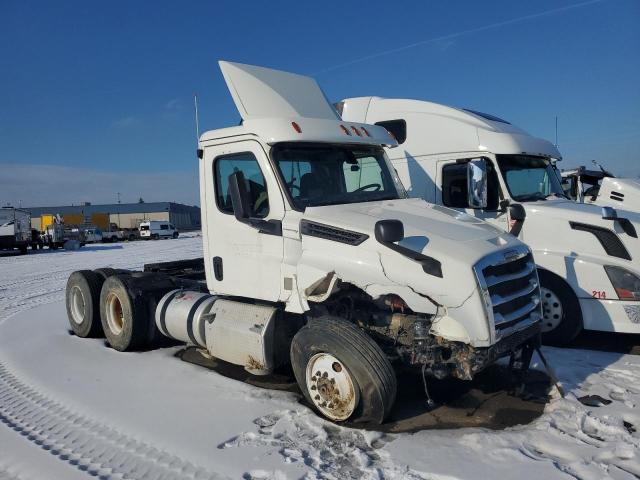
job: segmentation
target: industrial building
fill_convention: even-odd
[[[32,213],[32,228],[40,230],[40,219],[42,215],[50,214],[59,215],[64,218],[66,224],[88,224],[93,223],[91,219],[108,214],[110,223],[115,223],[120,228],[137,228],[140,222],[150,220],[158,220],[169,221],[180,230],[196,230],[201,228],[201,211],[199,207],[170,202],[153,202],[149,203],[114,204],[98,205],[88,204],[65,206],[39,207],[24,208]]]

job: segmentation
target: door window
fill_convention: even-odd
[[[220,157],[215,160],[214,165],[216,188],[216,202],[219,209],[225,213],[232,214],[233,212],[229,187],[229,176],[234,173],[239,171],[244,174],[249,200],[251,212],[251,216],[255,218],[263,218],[267,216],[269,211],[269,204],[265,178],[253,153],[249,152],[246,152]]]
[[[467,166],[468,160],[449,164],[442,167],[442,201],[445,206],[453,208],[469,208],[468,201],[467,174]],[[487,166],[487,205],[486,210],[497,210],[499,205],[499,185],[496,172],[491,161],[485,159]]]

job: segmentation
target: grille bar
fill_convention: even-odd
[[[535,271],[535,265],[532,260],[531,262],[527,262],[525,267],[521,270],[517,272],[499,276],[488,276],[484,278],[487,284],[487,287],[492,287],[501,283],[509,282],[518,279],[529,276]]]
[[[505,304],[524,296],[529,295],[535,292],[538,287],[538,282],[530,278],[528,286],[509,295],[503,296],[497,294],[491,295],[492,305],[495,307]]]

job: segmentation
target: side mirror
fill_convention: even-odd
[[[250,203],[243,172],[237,171],[229,176],[229,189],[234,215],[238,221],[247,221],[250,217]]]
[[[526,219],[526,212],[524,207],[520,204],[513,204],[509,206],[509,216],[511,220],[522,222]]]
[[[375,237],[377,241],[383,244],[399,242],[404,238],[404,228],[402,222],[398,220],[380,220],[375,225]]]
[[[468,206],[471,208],[486,208],[487,204],[487,167],[484,159],[473,159],[467,163],[467,178]]]
[[[617,220],[618,218],[617,212],[614,208],[605,206],[606,207],[602,207],[602,219],[607,220]]]

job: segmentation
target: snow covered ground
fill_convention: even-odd
[[[69,334],[63,298],[66,279],[72,270],[101,267],[140,268],[145,263],[201,256],[201,239],[198,234],[187,234],[176,240],[88,246],[76,252],[44,251],[27,256],[0,257],[0,480],[16,479],[135,478],[241,478],[250,479],[273,478],[391,478],[424,479],[540,478],[625,479],[640,477],[640,356],[572,349],[544,348],[569,394],[566,399],[554,398],[547,406],[544,414],[531,424],[494,432],[481,429],[427,430],[416,433],[392,434],[339,427],[318,418],[291,393],[261,389],[175,359],[176,347],[133,353],[119,353],[104,346],[103,340],[83,340]],[[612,403],[599,407],[587,407],[574,399],[586,394],[598,394]]]

